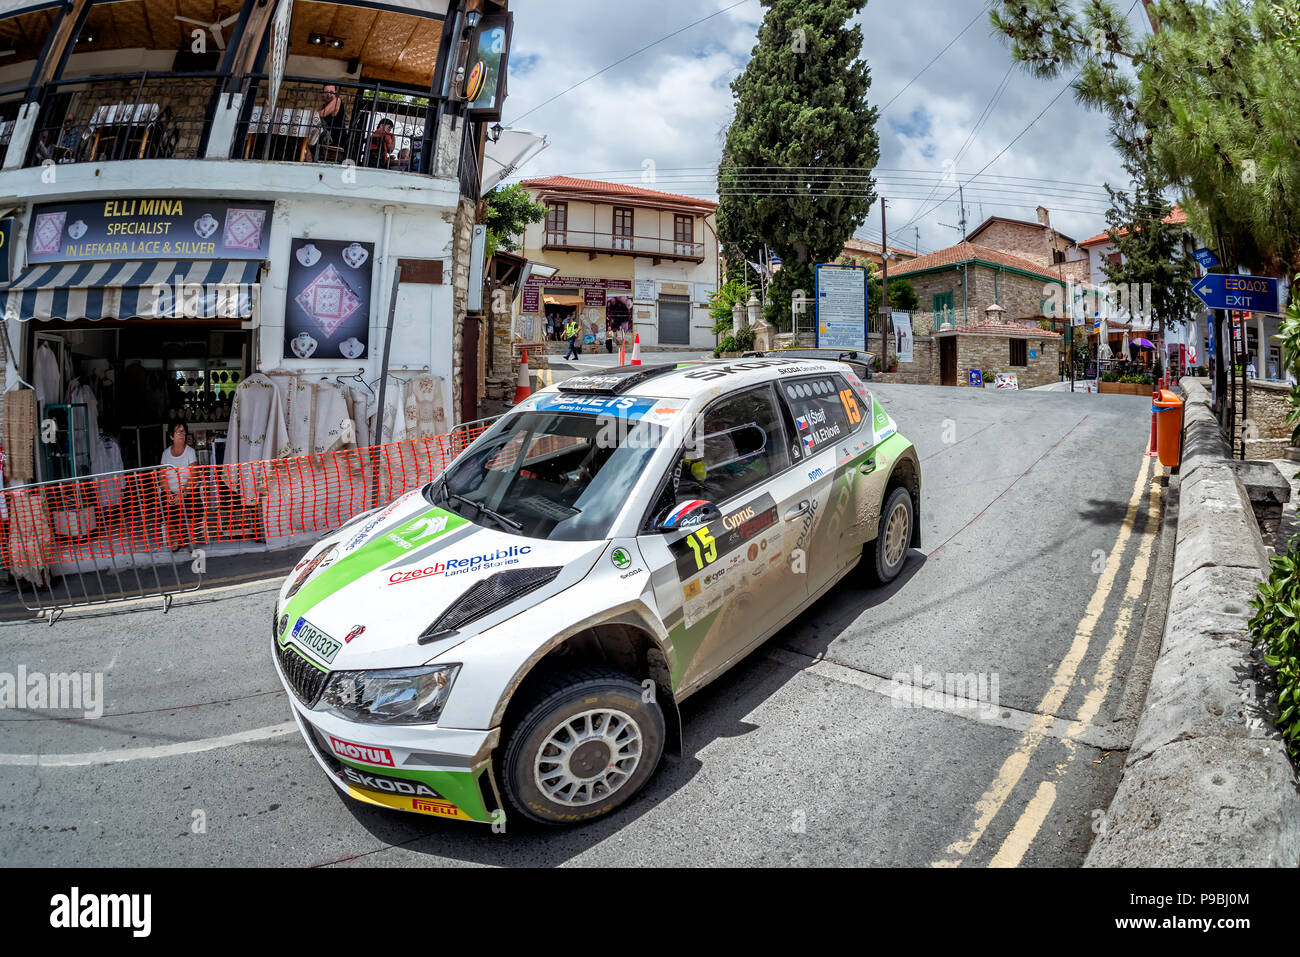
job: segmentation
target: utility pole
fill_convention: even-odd
[[[882,239],[881,248],[882,270],[882,285],[881,304],[879,308],[882,340],[882,357],[881,372],[887,372],[889,365],[888,359],[889,353],[889,337],[892,333],[889,329],[888,270],[888,256],[886,214],[887,200],[881,196]]]

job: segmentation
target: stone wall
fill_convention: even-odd
[[[957,333],[957,385],[969,386],[969,369],[981,369],[985,382],[992,383],[994,374],[999,372],[1016,373],[1018,388],[1025,389],[1059,382],[1059,363],[1062,339],[1058,338],[1038,338],[1031,336],[1026,341],[1027,366],[1012,366],[1010,360],[1010,337],[1005,335]],[[1028,351],[1037,351],[1036,357],[1028,358]]]
[[[465,372],[462,367],[462,349],[465,319],[467,314],[470,252],[475,221],[475,203],[462,195],[454,215],[451,266],[453,288],[452,357],[453,381],[452,386],[452,420],[458,423],[463,420],[461,414],[462,390]],[[482,335],[487,335],[484,328]]]
[[[939,385],[939,366],[938,349],[931,337],[915,336],[913,340],[913,351],[914,361],[910,363],[898,362],[898,372],[888,373],[872,373],[872,378],[881,382],[928,385]],[[897,360],[891,342],[890,360]]]
[[[974,264],[967,267],[970,287],[966,303],[967,324],[979,323],[985,319],[985,309],[996,302],[1005,309],[1004,319],[1018,319],[1042,316],[1043,302],[1049,295],[1045,288],[1053,285],[1046,279],[1038,279]],[[933,299],[935,295],[951,292],[953,296],[954,323],[962,324],[963,297],[962,290],[963,268],[957,267],[951,270],[899,277],[909,280],[918,298],[918,312],[933,312]]]
[[[1254,428],[1249,427],[1245,441],[1247,459],[1274,459],[1283,457],[1292,446],[1291,438],[1293,426],[1287,422],[1289,386],[1283,383],[1250,381],[1247,399],[1247,420]]]

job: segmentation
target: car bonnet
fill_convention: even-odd
[[[445,649],[442,642],[420,644],[416,639],[471,587],[501,572],[533,568],[567,569],[563,578],[573,582],[572,573],[579,564],[584,575],[604,547],[606,542],[566,542],[524,537],[481,526],[440,507],[430,506],[417,495],[418,506],[399,509],[373,529],[342,540],[328,550],[333,554],[305,579],[298,591],[281,603],[276,629],[279,641],[293,644],[317,664],[334,670],[410,666],[423,663]],[[515,603],[463,626],[459,640],[476,631],[482,623],[498,621],[529,605],[530,596],[522,596]],[[373,518],[360,527],[371,527]]]

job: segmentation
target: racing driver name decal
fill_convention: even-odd
[[[517,564],[522,556],[530,553],[533,547],[524,545],[498,549],[493,552],[460,559],[450,558],[445,561],[436,561],[426,567],[393,572],[387,580],[390,585],[438,575],[451,576],[473,571],[492,569]]]

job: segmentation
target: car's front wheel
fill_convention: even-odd
[[[879,529],[875,540],[866,546],[869,551],[865,561],[870,579],[877,584],[884,584],[893,580],[902,569],[911,540],[914,514],[911,496],[905,488],[895,487],[887,497],[881,513]]]
[[[604,668],[581,668],[554,675],[540,684],[532,693],[507,736],[501,767],[502,786],[511,806],[528,819],[547,824],[572,824],[602,816],[624,803],[644,786],[659,762],[664,747],[665,725],[663,714],[653,695],[644,695],[642,686],[624,674]]]

